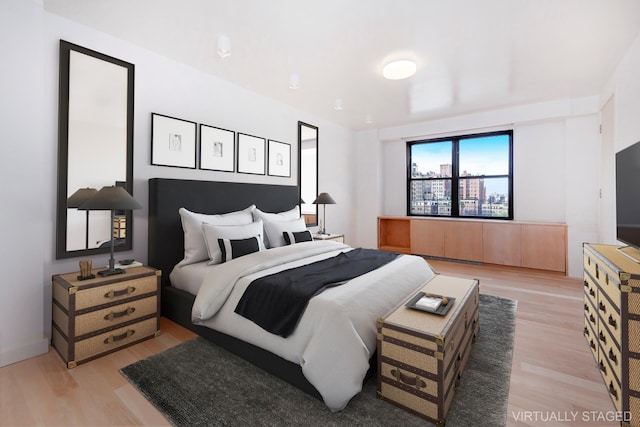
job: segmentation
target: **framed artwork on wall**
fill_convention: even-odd
[[[151,165],[178,167],[196,169],[196,131],[197,123],[154,113],[152,113],[151,152]]]
[[[258,137],[240,133],[238,133],[238,172],[243,173],[263,175],[265,174],[265,150],[266,142],[265,138]]]
[[[268,175],[272,176],[291,177],[291,144],[280,142],[272,140],[268,140]]]
[[[235,168],[235,132],[228,130],[201,124],[200,125],[200,169],[207,170],[230,172],[234,172]]]

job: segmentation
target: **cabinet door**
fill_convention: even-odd
[[[445,257],[454,259],[476,261],[481,262],[483,258],[482,233],[482,223],[478,222],[450,221],[442,221],[439,226],[444,230],[445,238]]]
[[[502,265],[517,266],[521,265],[521,224],[499,223],[483,223],[483,262]]]
[[[522,267],[564,272],[566,271],[566,230],[564,226],[533,224],[522,224]]]
[[[440,257],[445,257],[445,234],[442,225],[443,221],[427,220],[411,220],[411,253],[421,255]]]

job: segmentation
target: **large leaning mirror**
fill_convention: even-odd
[[[60,40],[59,128],[56,259],[110,252],[111,235],[115,238],[115,251],[132,249],[132,211],[117,212],[113,224],[110,211],[88,211],[76,209],[86,195],[105,186],[123,186],[131,195],[133,188],[133,143],[134,65],[71,43]]]
[[[305,220],[306,226],[314,226],[318,225],[318,205],[312,204],[318,194],[318,156],[319,132],[317,127],[303,122],[298,122],[298,150],[299,178],[300,200],[301,212]]]

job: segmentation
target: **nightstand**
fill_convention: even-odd
[[[328,240],[335,241],[340,243],[344,243],[344,235],[342,234],[313,234],[312,236],[314,240]]]
[[[52,312],[52,343],[69,368],[156,336],[160,333],[160,271],[149,267],[142,266],[126,269],[123,274],[86,280],[78,280],[79,272],[52,276],[53,305]]]

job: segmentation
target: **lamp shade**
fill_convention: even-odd
[[[78,208],[92,197],[97,194],[97,190],[93,188],[80,188],[70,196],[67,200],[67,208]]]
[[[320,193],[314,201],[313,204],[336,204],[335,200],[327,193]]]
[[[124,188],[115,186],[105,186],[92,197],[80,206],[79,209],[84,210],[129,210],[143,208]]]

